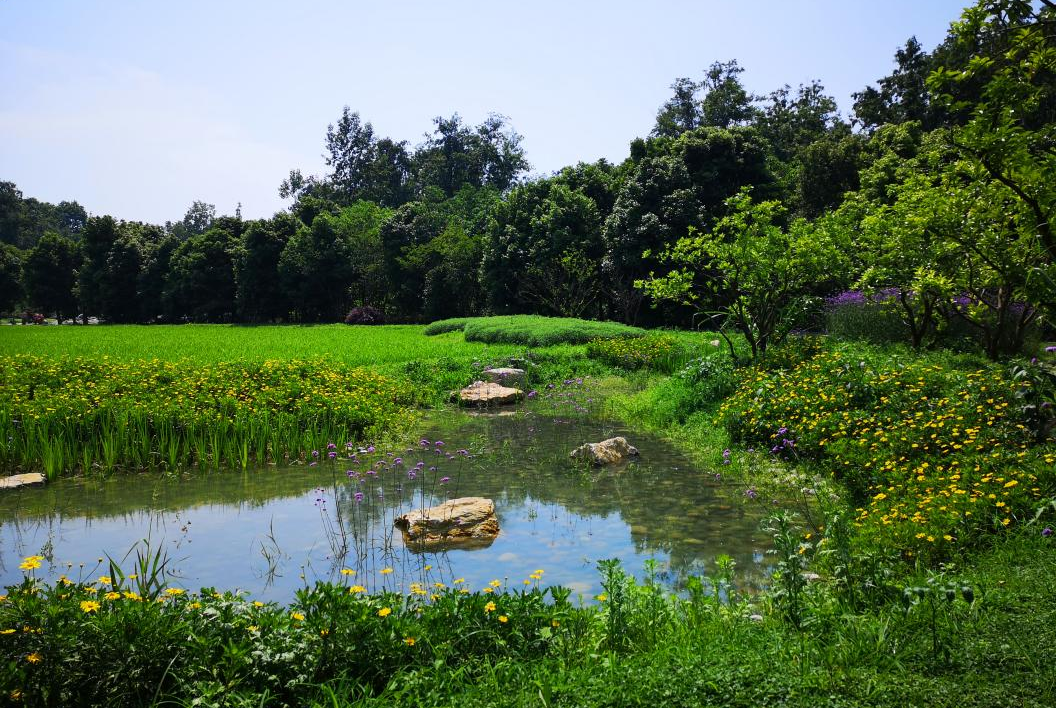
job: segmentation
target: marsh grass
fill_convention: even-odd
[[[643,336],[647,332],[642,329],[618,323],[593,321],[571,318],[562,318],[539,316],[515,315],[452,319],[435,322],[426,326],[424,333],[431,336],[462,331],[466,342],[477,342],[493,344],[516,344],[537,347],[565,344],[583,344],[597,338]]]

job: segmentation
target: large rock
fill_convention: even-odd
[[[503,386],[496,383],[477,381],[457,393],[457,398],[460,404],[467,406],[493,406],[509,404],[520,401],[524,396],[523,391],[517,388]]]
[[[24,486],[43,485],[46,481],[44,473],[34,472],[14,475],[2,478],[0,478],[0,489],[9,488],[19,488]]]
[[[624,437],[614,437],[598,443],[587,443],[573,450],[570,455],[573,458],[584,458],[590,460],[595,465],[602,465],[616,463],[630,457],[635,457],[639,455],[638,450],[629,444]]]
[[[434,549],[438,547],[485,547],[491,544],[500,531],[493,500],[477,497],[464,497],[450,500],[432,508],[413,510],[399,517],[394,521],[394,525],[401,530],[405,543],[412,549]]]
[[[487,381],[506,386],[524,388],[526,381],[526,371],[522,369],[510,367],[485,369],[483,373]]]

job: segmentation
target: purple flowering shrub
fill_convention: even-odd
[[[348,325],[375,325],[384,324],[385,320],[384,313],[380,310],[374,307],[368,305],[366,306],[358,306],[351,309],[344,319],[344,323]]]
[[[863,340],[879,343],[909,341],[909,332],[898,311],[896,301],[898,289],[884,289],[868,294],[858,290],[846,291],[826,299],[824,304],[826,332],[838,338]]]

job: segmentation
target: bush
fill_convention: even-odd
[[[352,308],[346,316],[343,322],[347,325],[377,325],[384,324],[385,320],[383,312],[378,309],[368,305],[369,306],[360,306]]]
[[[465,340],[493,344],[515,344],[537,347],[565,344],[584,344],[593,339],[635,336],[644,336],[646,330],[613,322],[603,322],[578,319],[524,315],[455,319],[435,322],[426,327],[424,333],[429,336],[462,329]]]
[[[684,345],[673,336],[662,334],[652,334],[642,337],[620,337],[605,339],[596,337],[587,344],[587,356],[615,367],[620,367],[630,370],[646,368],[671,373],[686,357],[687,353]]]

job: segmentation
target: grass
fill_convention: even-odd
[[[105,356],[115,360],[145,360],[184,361],[201,364],[220,362],[259,362],[267,360],[306,360],[324,357],[352,366],[381,366],[405,363],[410,360],[509,358],[523,352],[523,347],[467,342],[458,334],[435,338],[422,338],[422,326],[348,326],[342,325],[274,326],[195,325],[157,326],[113,325],[109,326],[0,327],[0,355],[76,356],[96,358]]]
[[[453,319],[438,321],[428,325],[424,331],[427,336],[462,331],[466,342],[478,342],[492,344],[515,344],[536,347],[563,344],[583,344],[598,338],[641,336],[645,334],[645,330],[617,323],[592,321],[579,319],[521,315]]]
[[[355,340],[339,327],[318,331],[346,341],[345,361],[331,352],[306,379],[307,390],[330,398],[351,382],[366,385],[347,402],[376,401],[378,412],[423,401],[416,390],[435,393],[509,357],[522,357],[533,383],[590,374],[605,382],[608,412],[671,437],[708,470],[743,484],[747,497],[797,503],[804,520],[776,511],[767,528],[776,561],[770,588],[760,595],[740,591],[737,571],[720,557],[676,597],[652,578],[630,580],[614,561],[602,565],[605,593],[586,609],[570,604],[567,590],[545,588],[537,571],[522,591],[408,587],[365,596],[353,583],[307,587],[291,606],[257,605],[235,594],[137,587],[131,579],[37,580],[38,557],[23,561],[27,579],[0,601],[0,682],[12,704],[445,705],[801,705],[920,705],[1052,706],[1056,701],[1056,669],[1044,653],[1056,642],[1056,481],[1051,433],[1052,361],[1010,367],[943,353],[796,337],[753,366],[738,367],[703,334],[670,333],[650,339],[581,346],[484,346],[466,342],[455,332],[424,338],[421,329],[366,328],[373,341]],[[5,406],[29,406],[46,418],[49,405],[75,422],[91,416],[93,391],[107,383],[108,399],[172,404],[184,392],[214,414],[221,402],[296,410],[296,379],[281,368],[274,392],[258,374],[276,366],[252,358],[224,363],[216,356],[166,360],[182,348],[179,326],[158,334],[165,347],[158,361],[93,352],[60,357],[62,335],[44,334],[51,352],[5,356]],[[274,335],[259,344],[266,353],[305,347]],[[378,341],[397,345],[399,352],[368,363]],[[126,438],[130,450],[153,450],[133,433]],[[100,457],[117,444],[100,439]],[[327,409],[325,398],[302,410]],[[121,428],[97,421],[100,433]]]

